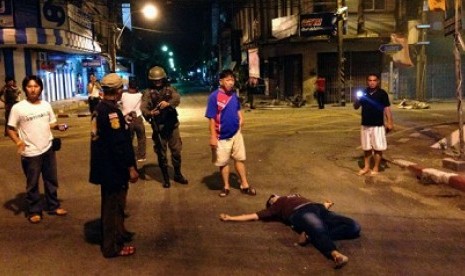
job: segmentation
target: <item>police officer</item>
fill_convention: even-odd
[[[101,186],[101,202],[102,240],[101,249],[104,257],[130,256],[136,252],[134,246],[124,246],[124,242],[130,240],[131,233],[125,230],[124,223],[124,208],[128,182],[136,182],[138,179],[138,175],[133,148],[131,142],[129,130],[123,115],[117,104],[121,98],[123,87],[123,80],[115,73],[111,73],[102,78],[102,86],[104,94],[102,101],[99,102],[92,114],[91,145],[90,182]]]
[[[163,175],[163,187],[170,188],[170,183],[167,164],[167,145],[171,152],[171,158],[174,169],[174,181],[183,184],[188,184],[188,180],[181,174],[181,158],[182,142],[180,137],[178,115],[176,109],[180,102],[180,96],[176,89],[170,86],[167,80],[167,76],[165,71],[162,67],[156,66],[151,68],[148,75],[149,82],[149,88],[143,94],[141,106],[142,113],[145,119],[150,122],[153,130],[152,138],[154,142],[154,149],[158,157],[158,162]]]

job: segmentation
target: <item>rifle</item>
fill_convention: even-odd
[[[154,140],[155,146],[154,144],[154,149],[157,155],[158,159],[159,166],[161,170],[163,177],[163,186],[164,188],[168,188],[170,187],[170,183],[168,171],[168,167],[166,155],[163,149],[162,142],[162,138],[160,133],[161,131],[160,127],[156,119],[152,116],[149,121],[152,127],[153,131],[152,138]],[[156,111],[160,111],[160,109],[158,105],[156,109]]]

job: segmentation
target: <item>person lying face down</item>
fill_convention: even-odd
[[[305,245],[308,241],[325,256],[329,259],[333,260],[335,264],[335,268],[340,268],[348,263],[348,257],[339,252],[333,240],[352,239],[359,237],[361,229],[361,227],[355,220],[328,210],[332,207],[333,203],[329,201],[322,203],[316,203],[298,194],[292,194],[285,196],[280,196],[273,193],[266,202],[266,208],[254,213],[232,216],[224,213],[220,214],[220,220],[225,221],[255,221],[259,220],[266,221],[280,221],[292,227],[296,232],[301,233],[299,240],[299,245]]]

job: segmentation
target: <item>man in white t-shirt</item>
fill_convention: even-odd
[[[135,79],[130,79],[128,85],[128,92],[122,94],[121,102],[122,104],[122,111],[129,126],[131,135],[131,142],[135,134],[137,138],[137,152],[136,154],[138,162],[144,162],[146,159],[146,139],[144,121],[140,107],[142,98],[142,94],[138,90],[137,83]]]
[[[26,77],[22,83],[22,87],[26,94],[26,99],[18,103],[13,106],[11,112],[8,122],[8,135],[17,146],[18,152],[22,156],[21,161],[23,170],[27,179],[26,193],[27,211],[27,217],[30,223],[39,223],[42,219],[42,213],[43,209],[51,215],[63,216],[67,214],[66,210],[60,207],[60,203],[57,196],[58,183],[57,174],[57,164],[55,152],[52,148],[52,144],[53,136],[50,129],[64,131],[68,128],[66,124],[57,124],[54,112],[49,103],[40,99],[43,88],[43,82],[39,77],[32,75]],[[42,206],[39,188],[39,180],[41,173],[43,177],[46,206]]]

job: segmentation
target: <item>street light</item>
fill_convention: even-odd
[[[116,54],[117,46],[124,30],[128,24],[131,18],[130,14],[129,16],[125,21],[116,38],[112,40],[112,44],[111,51],[112,49],[111,58],[111,69],[110,67],[111,72],[115,72],[116,70],[116,60],[117,52]],[[158,15],[158,11],[157,7],[152,4],[146,4],[141,10],[135,11],[131,13],[136,13],[140,12],[144,14],[144,17],[150,20],[154,20]],[[114,30],[113,33],[112,38],[114,38],[115,34]]]

